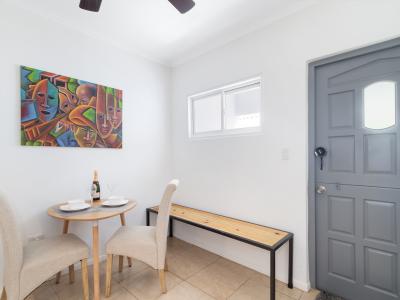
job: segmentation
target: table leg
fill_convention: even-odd
[[[292,289],[293,287],[293,247],[294,241],[293,236],[289,241],[289,262],[288,279],[288,287]]]
[[[2,300],[7,300],[7,296],[6,293],[5,288],[2,288],[2,292],[0,298]]]
[[[68,232],[69,226],[69,220],[64,220],[63,229],[62,233],[65,234],[69,233]],[[56,275],[56,284],[59,284],[61,275],[61,272],[58,272]],[[71,266],[69,267],[71,268]],[[71,269],[69,270],[71,271]],[[71,274],[70,275],[71,277]]]
[[[270,252],[270,300],[275,300],[275,251],[273,250],[271,251]]]
[[[122,226],[126,226],[126,222],[125,215],[123,212],[121,215],[120,213],[121,224]],[[122,271],[123,263],[123,256],[120,256],[119,261],[120,259],[119,263],[120,267],[118,268],[120,268],[120,272]],[[129,257],[127,257],[128,261],[128,266],[131,267],[132,267],[132,259]]]
[[[100,298],[100,282],[99,261],[99,226],[98,221],[94,221],[92,227],[93,240],[92,244],[93,250],[92,248],[93,264],[93,278],[94,284],[93,288],[94,294],[94,300],[99,300]]]
[[[89,300],[89,287],[88,276],[88,272],[87,259],[83,259],[81,262],[82,279],[83,293],[83,300]]]

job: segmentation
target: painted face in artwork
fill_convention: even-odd
[[[61,112],[68,113],[72,111],[76,106],[77,100],[76,96],[66,89],[61,87],[59,89],[59,107]]]
[[[55,85],[53,85],[48,79],[44,79],[39,81],[34,88],[32,96],[33,99],[36,100],[38,113],[39,115],[39,120],[43,122],[47,122],[53,119],[56,115],[58,110],[59,104],[58,90]]]
[[[79,100],[79,104],[87,105],[92,97],[96,96],[96,89],[93,85],[89,84],[83,84],[77,87],[76,94]]]
[[[74,132],[74,135],[76,140],[80,147],[84,147],[91,148],[95,146],[97,138],[97,132],[93,129],[90,127],[77,127]]]
[[[111,119],[107,112],[107,99],[105,89],[106,88],[102,86],[98,86],[97,91],[96,112],[96,124],[99,134],[102,138],[106,138],[112,133],[113,127],[111,121]]]
[[[75,138],[74,133],[70,130],[69,130],[65,132],[56,139],[58,145],[62,147],[77,147],[78,145],[78,144]]]
[[[122,121],[122,101],[118,101],[116,96],[115,98],[115,96],[111,94],[107,94],[107,113],[108,117],[111,121],[111,123],[114,129],[118,128],[121,125]]]

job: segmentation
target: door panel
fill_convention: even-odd
[[[317,283],[319,288],[332,292],[348,299],[399,299],[400,276],[399,271],[400,265],[399,261],[400,235],[399,228],[400,206],[400,189],[355,186],[318,183],[326,185],[327,191],[317,197],[317,247],[318,251],[317,260]]]
[[[400,106],[399,101],[400,81],[400,46],[316,67],[316,131],[316,145],[328,149],[321,171],[319,157],[316,162],[316,185],[327,187],[320,190],[321,194],[316,194],[316,219],[317,287],[339,295],[347,299],[361,300],[368,299],[375,300],[400,299],[400,226],[400,129]],[[381,82],[385,84],[372,85]],[[387,116],[387,120],[381,116]]]

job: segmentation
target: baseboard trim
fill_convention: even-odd
[[[305,282],[294,279],[293,281],[293,285],[297,288],[303,291],[307,292],[311,290],[311,285],[309,281],[307,282]]]

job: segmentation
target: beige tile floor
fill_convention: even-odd
[[[168,293],[164,295],[160,295],[158,273],[143,263],[135,260],[131,269],[125,265],[122,273],[118,272],[117,263],[119,259],[114,259],[112,290],[111,300],[148,300],[152,299],[171,300],[217,300],[221,299],[238,300],[269,300],[269,278],[266,276],[195,246],[174,238],[169,240],[167,257],[169,268],[166,277]],[[82,289],[80,272],[76,272],[76,279],[74,284],[69,284],[68,275],[64,274],[61,279],[61,283],[56,285],[54,279],[49,280],[33,292],[27,299],[32,300],[74,300],[82,299]],[[314,300],[319,292],[314,290],[305,293],[297,289],[288,289],[284,283],[277,281],[277,300]],[[104,299],[105,264],[101,264],[101,286]],[[93,275],[89,274],[91,283]]]

